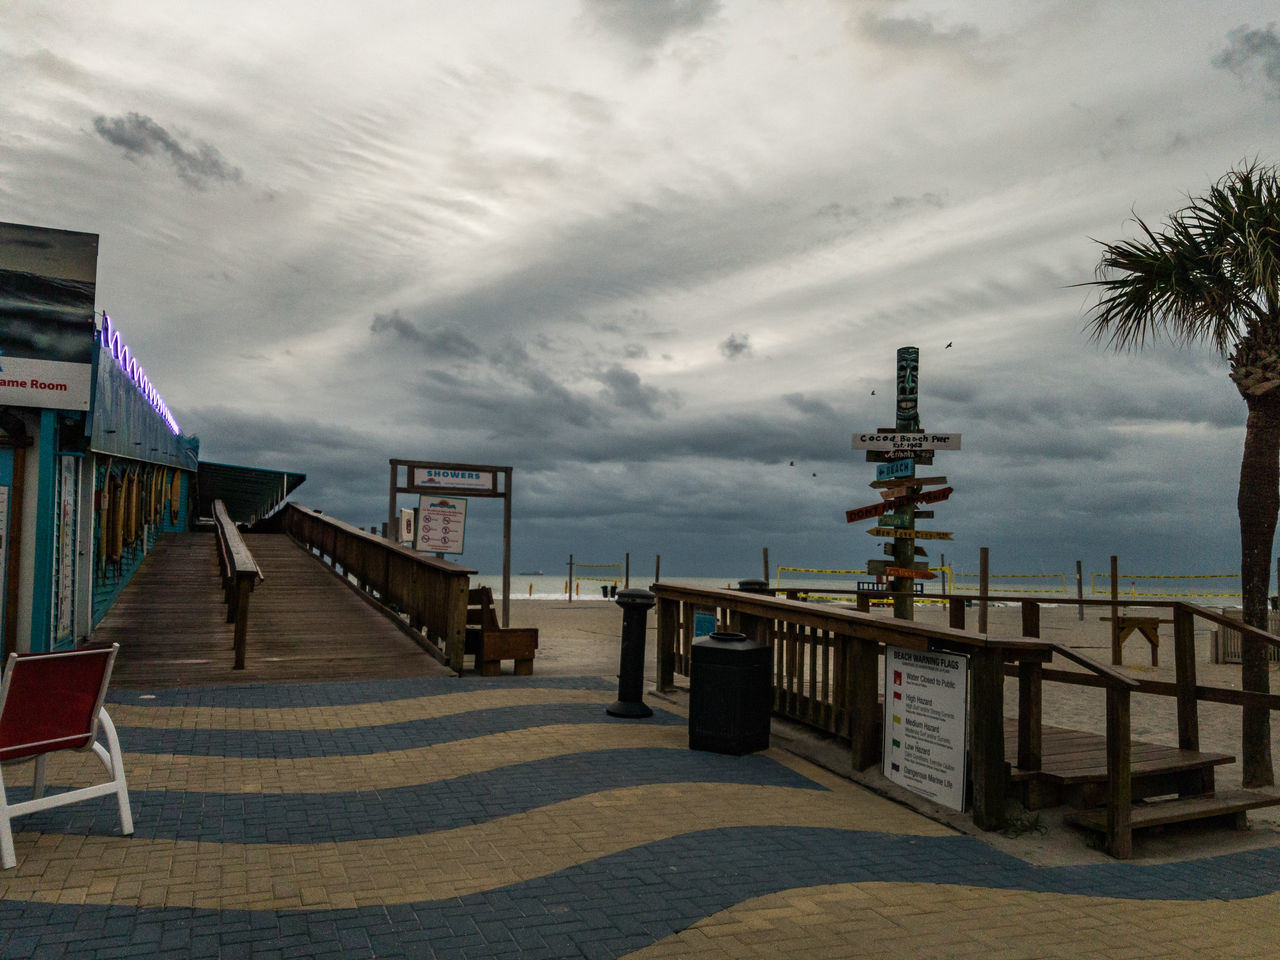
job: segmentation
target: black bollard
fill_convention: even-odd
[[[652,715],[652,711],[643,701],[643,692],[647,611],[655,605],[656,600],[651,592],[640,589],[623,589],[617,593],[616,603],[623,609],[623,619],[620,656],[618,700],[606,708],[607,715],[628,718],[644,718]]]

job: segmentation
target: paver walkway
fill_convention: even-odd
[[[660,700],[648,721],[616,720],[603,713],[617,687],[597,678],[469,677],[113,691],[110,706],[126,755],[137,833],[124,839],[108,799],[21,818],[17,868],[0,874],[0,957],[709,957],[1280,957],[1280,850],[1271,848],[1182,863],[1034,867],[968,838],[778,750],[742,757],[690,752],[685,718]],[[80,758],[49,765],[52,783],[74,783]],[[10,784],[24,768],[6,768]]]

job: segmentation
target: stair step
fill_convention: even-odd
[[[1280,794],[1251,790],[1222,791],[1214,795],[1184,798],[1136,804],[1132,807],[1131,824],[1133,829],[1151,827],[1190,820],[1241,814],[1249,810],[1269,806],[1280,805]],[[1068,820],[1089,829],[1105,832],[1107,815],[1105,807],[1077,811],[1067,816]]]

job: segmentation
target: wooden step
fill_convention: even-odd
[[[1280,804],[1280,794],[1250,790],[1222,791],[1214,795],[1133,804],[1131,816],[1131,827],[1137,829],[1191,820],[1225,816],[1242,817],[1248,810]],[[1093,808],[1068,814],[1067,820],[1089,829],[1105,833],[1107,813],[1105,808]],[[1246,820],[1236,825],[1242,827],[1248,824]]]

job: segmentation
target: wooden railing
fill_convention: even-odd
[[[457,672],[463,669],[468,589],[475,570],[419,553],[290,501],[279,514],[282,530],[330,566],[337,573],[406,625],[409,631],[426,649]]]
[[[991,830],[1004,825],[1007,781],[1004,740],[1003,683],[1006,661],[1018,669],[1028,662],[1038,667],[1057,654],[1072,658],[1107,688],[1109,704],[1108,741],[1120,757],[1130,741],[1128,695],[1136,683],[1122,674],[1056,644],[1038,640],[1003,641],[960,630],[874,616],[864,612],[747,592],[698,588],[663,582],[651,586],[657,600],[657,653],[659,689],[672,689],[675,673],[689,674],[696,612],[713,612],[717,624],[772,647],[774,713],[849,740],[853,768],[863,771],[879,762],[883,751],[879,687],[881,646],[887,644],[923,651],[964,653],[970,657],[971,697],[969,711],[970,752],[969,789],[973,819],[980,828]],[[1129,833],[1127,825],[1128,796],[1121,791],[1114,796],[1114,849],[1124,856]]]
[[[215,533],[227,612],[227,623],[234,623],[234,669],[245,669],[249,598],[256,584],[264,579],[261,571],[244,541],[235,523],[228,514],[223,501],[219,499],[213,503]]]
[[[1230,626],[1267,645],[1280,645],[1280,639],[1207,609],[1186,603],[1070,599],[1065,605],[1167,608],[1172,612],[1175,681],[1139,680],[1067,647],[1040,639],[1040,607],[1045,598],[944,594],[931,597],[948,604],[948,628],[869,614],[871,600],[882,595],[867,591],[850,595],[860,610],[774,597],[772,588],[761,594],[696,588],[661,582],[651,587],[657,597],[658,679],[660,689],[671,689],[676,672],[688,676],[695,612],[711,612],[720,628],[740,632],[773,647],[774,713],[848,740],[855,769],[865,769],[880,761],[878,678],[881,645],[967,653],[971,658],[971,782],[974,823],[991,830],[1002,823],[1004,798],[1003,678],[1018,678],[1018,768],[1028,771],[1041,769],[1042,688],[1045,681],[1105,688],[1106,694],[1106,738],[1110,789],[1107,807],[1107,846],[1115,857],[1131,854],[1130,701],[1133,692],[1176,698],[1179,749],[1200,749],[1198,706],[1200,701],[1235,704],[1261,710],[1280,711],[1280,695],[1198,685],[1196,675],[1195,618]],[[1021,637],[997,638],[965,631],[966,608],[983,600],[1021,606]],[[1060,657],[1083,669],[1050,669],[1053,657]]]

